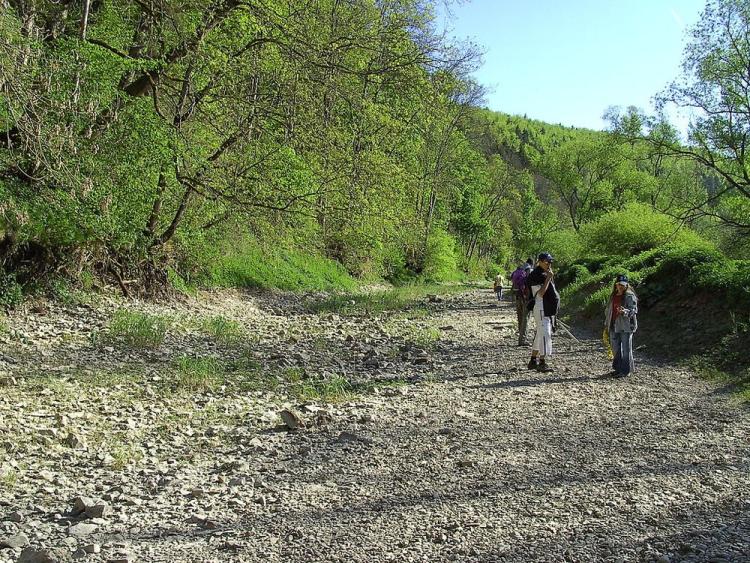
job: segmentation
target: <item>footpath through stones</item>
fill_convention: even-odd
[[[402,313],[351,316],[311,312],[309,299],[287,294],[206,293],[183,303],[125,305],[170,320],[165,342],[153,348],[133,349],[106,337],[111,316],[122,303],[104,300],[94,305],[40,304],[8,317],[0,341],[0,562],[90,561],[199,562],[561,561],[750,562],[750,411],[714,383],[636,352],[637,372],[626,380],[603,377],[609,370],[600,342],[578,334],[579,342],[558,333],[552,375],[526,370],[529,348],[517,347],[512,304],[496,302],[490,290],[467,289],[462,293],[429,298]],[[242,330],[233,336],[206,329],[221,322]]]

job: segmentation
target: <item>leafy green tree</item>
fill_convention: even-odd
[[[750,218],[744,201],[750,198],[750,162],[747,154],[750,129],[750,78],[747,71],[750,66],[750,4],[741,0],[710,0],[699,21],[693,29],[684,56],[682,76],[672,83],[659,97],[660,108],[671,103],[694,111],[689,130],[688,146],[684,147],[670,139],[662,139],[661,147],[666,153],[688,157],[703,166],[717,181],[707,181],[703,197],[691,201],[685,213],[689,216],[703,215],[714,218],[722,223],[746,232],[750,230]]]

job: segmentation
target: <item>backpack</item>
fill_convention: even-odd
[[[511,276],[512,288],[517,291],[525,292],[526,286],[525,282],[528,275],[524,270],[518,270],[518,269],[513,272]]]
[[[542,313],[544,317],[544,308],[545,310],[549,304],[554,310],[553,315],[546,315],[549,316],[557,316],[560,302],[559,295],[554,284],[551,284],[544,296],[543,301],[545,302],[550,301],[545,305],[544,304]],[[531,285],[529,281],[529,276],[527,276],[526,283],[526,287],[529,293],[527,305],[527,311],[531,312],[534,308],[536,299],[536,294],[532,294],[531,289]]]

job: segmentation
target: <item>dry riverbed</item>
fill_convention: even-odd
[[[3,320],[0,329],[0,563],[64,561],[222,562],[537,561],[750,561],[750,410],[714,385],[689,372],[637,355],[637,372],[628,379],[610,379],[600,342],[556,335],[555,373],[543,374],[525,369],[529,348],[517,347],[511,304],[496,305],[492,291],[467,289],[461,293],[423,300],[400,312],[350,315],[313,311],[318,298],[285,294],[205,293],[185,301],[156,304],[101,299],[94,304],[36,304]]]

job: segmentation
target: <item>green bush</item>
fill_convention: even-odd
[[[554,256],[557,266],[571,264],[581,256],[584,248],[581,235],[572,229],[558,230],[550,232],[547,237],[546,244],[547,250]]]
[[[615,277],[619,274],[627,274],[635,288],[644,283],[645,295],[652,299],[658,299],[679,289],[682,293],[703,289],[700,279],[710,280],[715,270],[724,268],[726,261],[714,245],[693,232],[688,230],[679,234],[669,243],[637,253],[627,259],[621,255],[604,256],[574,264],[561,271],[560,279],[566,282],[562,291],[562,306],[566,312],[581,312],[589,316],[596,316],[605,305],[612,288]],[[727,284],[740,283],[742,276],[738,273],[736,282],[731,273],[723,272]]]
[[[697,287],[716,293],[726,299],[731,299],[732,304],[742,304],[750,307],[750,260],[720,260],[695,264],[690,277],[690,282]]]
[[[458,266],[458,257],[455,239],[445,231],[437,229],[431,234],[428,239],[423,261],[422,278],[427,281],[436,282],[441,282],[461,279]]]
[[[21,286],[16,280],[15,275],[6,273],[0,269],[0,306],[7,309],[12,308],[20,304],[23,300],[23,294]]]
[[[581,237],[587,254],[598,254],[628,256],[663,245],[679,232],[679,227],[673,219],[663,214],[656,212],[649,206],[637,203],[631,203],[622,210],[608,213],[596,220],[583,226],[581,230]]]

